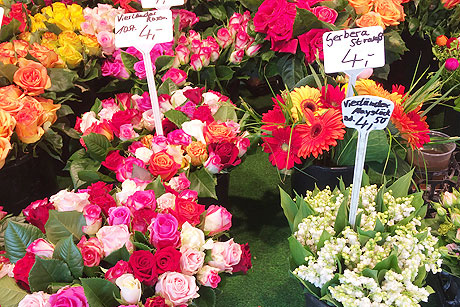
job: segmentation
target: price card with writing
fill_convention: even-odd
[[[365,95],[346,98],[342,102],[342,106],[343,122],[346,127],[353,128],[358,131],[358,138],[354,170],[353,185],[349,218],[349,222],[354,228],[356,220],[356,215],[358,207],[359,193],[359,189],[354,187],[360,187],[361,185],[369,133],[373,130],[382,130],[386,128],[391,117],[394,107],[393,101],[378,97]]]
[[[0,26],[3,20],[4,12],[4,8],[0,7]]]
[[[161,43],[168,42],[173,40],[173,27],[172,12],[169,10],[157,10],[153,11],[141,12],[125,14],[121,14],[116,17],[115,24],[115,45],[119,48],[134,46],[143,54],[144,67],[145,67],[155,126],[156,135],[163,135],[163,131],[154,75],[153,66],[150,55],[150,52],[156,43]]]
[[[141,0],[142,7],[145,9],[146,8],[166,8],[174,6],[179,6],[184,4],[186,2],[183,0]]]
[[[328,32],[323,34],[323,47],[325,71],[327,73],[343,72],[368,68],[373,68],[385,66],[384,37],[383,28],[379,26],[370,27],[359,28]]]

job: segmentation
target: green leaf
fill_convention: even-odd
[[[0,279],[0,305],[4,307],[9,307],[18,306],[18,304],[28,293],[17,285],[14,279],[8,276],[4,276],[4,277]]]
[[[109,307],[121,305],[117,302],[116,297],[120,297],[120,293],[119,288],[109,281],[101,278],[82,278],[81,280],[85,295],[88,301],[89,306],[94,307]]]
[[[139,60],[137,57],[130,54],[122,51],[121,53],[121,57],[123,64],[128,71],[132,73],[134,73],[134,69],[133,67],[135,63],[139,62]]]
[[[149,241],[149,240],[146,235],[138,231],[135,231],[134,234],[134,238],[135,242],[137,242],[145,244],[150,244]]]
[[[56,112],[58,117],[60,118],[65,116],[74,114],[74,113],[71,107],[63,104]]]
[[[90,111],[92,111],[96,113],[96,114],[100,112],[102,109],[102,103],[100,99],[96,97],[94,105],[91,107]]]
[[[198,294],[200,295],[197,299],[193,300],[193,304],[196,306],[203,307],[214,307],[216,303],[216,297],[215,290],[209,287],[200,287]]]
[[[328,292],[328,290],[329,286],[333,286],[338,285],[340,284],[339,279],[339,277],[340,275],[336,273],[333,278],[324,284],[321,288],[321,296],[325,296]]]
[[[171,110],[166,111],[164,114],[167,118],[177,126],[180,128],[184,122],[190,121],[190,117],[189,119],[183,112],[176,110],[171,109]]]
[[[240,0],[241,4],[250,10],[254,12],[257,11],[257,10],[261,4],[262,4],[264,0]],[[201,18],[200,19],[201,21]]]
[[[287,193],[280,187],[279,188],[281,201],[280,199],[281,207],[282,207],[286,218],[288,222],[292,233],[294,230],[294,223],[295,217],[297,214],[298,209],[295,202],[292,200],[291,196]]]
[[[77,279],[81,277],[83,273],[83,259],[81,253],[75,244],[72,236],[70,236],[61,240],[56,244],[55,249],[53,254],[53,258],[61,260],[66,263],[70,270],[74,278]]]
[[[10,64],[5,64],[2,62],[0,62],[0,76],[7,78],[12,84],[13,82],[14,73],[18,70],[18,67],[16,65]],[[3,25],[2,29],[4,27]]]
[[[1,42],[5,42],[9,40],[9,39],[13,37],[13,35],[19,32],[19,28],[21,24],[21,22],[14,18],[7,24],[1,26],[0,33],[0,40]]]
[[[298,57],[294,55],[285,55],[279,59],[277,64],[278,70],[281,74],[283,81],[291,91],[297,83],[303,78],[303,73],[305,66],[304,61]]]
[[[49,32],[51,32],[57,35],[59,35],[62,31],[56,24],[50,23],[46,21],[44,21],[44,23],[46,26]]]
[[[172,67],[175,58],[174,56],[170,56],[164,55],[158,57],[155,62],[155,66],[157,70],[157,72],[161,72],[166,70]]]
[[[98,170],[100,167],[100,162],[92,160],[93,159],[88,158],[85,158],[81,159],[76,159],[71,162],[70,167],[70,173],[75,189],[81,186],[86,183],[80,179],[78,175],[80,171],[89,170]]]
[[[105,160],[110,143],[109,141],[104,135],[95,133],[90,133],[90,134],[82,137],[85,144],[86,145],[88,154],[94,159],[101,162]]]
[[[78,172],[78,176],[80,180],[90,183],[92,183],[100,181],[108,182],[112,182],[116,181],[116,180],[112,178],[97,171],[91,170],[83,170]]]
[[[392,191],[392,194],[395,198],[407,196],[410,186],[412,180],[413,172],[413,168],[412,170],[400,178],[396,181],[389,187],[388,186],[387,191],[390,190]]]
[[[209,197],[217,199],[215,188],[217,184],[217,179],[204,168],[200,168],[202,169],[196,171],[190,172],[188,179],[191,181],[190,189],[198,192],[198,197]]]
[[[405,45],[405,43],[398,31],[392,30],[387,32],[384,35],[384,39],[385,51],[387,52],[389,51],[394,53],[398,55],[400,55],[404,54],[404,52],[408,50]]]
[[[5,247],[7,255],[11,263],[16,263],[19,259],[23,258],[26,253],[26,248],[34,241],[39,238],[43,238],[44,236],[40,229],[30,224],[21,223],[13,221],[8,221],[8,225],[6,229],[4,238],[5,242]]]
[[[137,242],[134,242],[133,244],[136,248],[136,250],[142,250],[151,251],[154,249],[149,246],[145,244]]]
[[[153,190],[155,194],[156,199],[157,198],[164,194],[165,194],[166,191],[164,186],[161,180],[161,178],[159,175],[158,177],[146,186],[145,190]]]
[[[128,251],[124,245],[123,247],[119,249],[114,251],[106,257],[103,260],[108,263],[114,265],[120,260],[128,261],[130,257],[130,255]]]
[[[81,228],[86,225],[86,220],[81,212],[73,211],[61,212],[54,210],[50,210],[48,220],[45,226],[47,237],[52,243],[57,244],[57,242],[70,236],[71,235],[73,236],[73,240],[79,240],[84,234]]]
[[[78,74],[73,70],[58,68],[48,68],[48,73],[51,80],[51,87],[47,89],[47,91],[54,92],[63,92],[68,90],[74,88],[74,81],[78,78]]]
[[[374,266],[373,270],[379,271],[384,270],[393,270],[398,273],[401,273],[401,269],[399,268],[398,261],[397,257],[395,252],[393,251],[388,257],[378,263]]]
[[[168,77],[158,88],[158,96],[162,95],[163,94],[171,95],[172,93],[178,89],[178,86],[169,78]]]
[[[235,106],[230,103],[230,102],[227,101],[222,104],[218,110],[213,116],[216,121],[219,121],[226,122],[227,120],[238,121],[237,115],[235,110]]]
[[[375,279],[376,282],[378,282],[378,271],[376,270],[372,270],[368,268],[365,268],[362,272],[362,274],[363,276]]]
[[[216,74],[218,79],[220,80],[227,81],[232,79],[234,74],[234,72],[230,67],[226,66],[222,66],[218,65],[220,66],[216,66]]]
[[[227,19],[227,14],[224,6],[222,5],[216,5],[208,7],[209,11],[213,17],[219,20],[224,21]]]
[[[292,234],[288,239],[290,251],[296,266],[299,266],[306,263],[305,257],[312,256],[312,254],[304,248],[304,247]]]
[[[376,220],[376,224],[374,230],[374,231],[382,233],[385,231],[384,225],[382,223],[378,217]]]
[[[318,250],[324,247],[326,241],[328,241],[332,236],[328,231],[324,230],[323,231],[320,237],[319,241],[317,245]]]
[[[296,37],[312,29],[319,29],[321,28],[338,29],[332,24],[320,21],[313,13],[306,9],[296,7],[297,9],[295,20],[293,27],[293,37]]]
[[[69,283],[73,281],[73,278],[69,269],[67,265],[63,261],[54,259],[43,259],[39,257],[35,257],[35,263],[32,268],[29,275],[29,283],[31,291],[35,292],[40,291],[46,291],[48,287],[51,283]]]
[[[296,198],[296,205],[298,209],[297,213],[294,219],[293,226],[293,231],[297,231],[298,226],[302,221],[302,220],[310,215],[314,214],[314,212],[309,205],[305,201],[302,197],[297,195]]]
[[[336,219],[334,224],[334,228],[336,235],[337,235],[342,232],[343,229],[347,226],[348,222],[348,215],[347,211],[348,197],[345,197],[345,198],[339,208]]]

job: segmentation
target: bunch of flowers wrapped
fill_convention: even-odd
[[[441,255],[435,247],[438,239],[431,234],[431,228],[422,226],[421,222],[426,212],[421,192],[407,196],[412,171],[389,187],[372,185],[361,186],[356,228],[354,230],[348,223],[348,211],[351,188],[343,188],[332,191],[328,188],[324,190],[307,191],[305,198],[297,195],[295,202],[283,191],[281,204],[284,209],[293,233],[290,239],[291,252],[296,266],[293,273],[303,284],[308,293],[334,306],[419,306],[420,301],[427,301],[432,289],[428,286],[424,287],[426,274],[430,271],[434,273],[441,271]]]
[[[107,99],[97,102],[92,111],[86,113],[77,121],[76,130],[82,133],[82,143],[86,148],[78,158],[71,159],[70,170],[76,187],[83,183],[82,178],[88,178],[87,174],[82,177],[72,173],[72,169],[84,162],[94,166],[96,171],[102,166],[115,173],[117,180],[121,182],[127,179],[134,179],[141,182],[150,180],[152,176],[158,176],[167,181],[177,174],[186,172],[192,183],[192,188],[197,190],[201,197],[215,197],[215,174],[226,172],[231,167],[241,163],[241,158],[246,152],[250,144],[247,134],[242,132],[236,116],[235,107],[225,95],[211,91],[206,92],[201,88],[186,87],[170,94],[164,94],[159,97],[160,105],[164,117],[163,124],[165,136],[153,135],[154,127],[150,97],[146,91],[143,95],[118,94],[115,99]],[[94,162],[88,162],[90,157]],[[104,150],[100,151],[101,146]]]
[[[247,272],[251,267],[251,255],[247,244],[242,245],[235,243],[233,239],[223,240],[221,236],[231,227],[231,215],[225,208],[213,205],[207,209],[196,202],[197,193],[186,188],[190,183],[185,176],[176,176],[163,186],[158,180],[147,186],[128,179],[118,189],[103,182],[97,182],[82,190],[74,191],[62,190],[48,199],[38,200],[22,211],[28,224],[7,219],[8,225],[5,232],[5,250],[0,259],[0,304],[28,306],[98,306],[103,302],[103,306],[186,306],[206,292],[216,288],[221,280],[219,273]]]

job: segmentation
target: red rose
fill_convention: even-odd
[[[109,124],[112,129],[114,134],[118,137],[119,135],[120,130],[120,126],[126,124],[133,124],[133,127],[134,126],[140,122],[141,118],[139,114],[139,111],[134,109],[127,109],[129,110],[120,111],[116,112],[112,117]]]
[[[55,210],[54,206],[50,203],[48,203],[48,199],[47,198],[33,202],[23,210],[23,213],[29,223],[37,227],[45,234],[45,225],[49,217],[49,210]]]
[[[162,179],[166,181],[170,180],[177,172],[181,166],[181,165],[175,162],[172,156],[165,152],[161,151],[152,155],[149,161],[149,171],[155,176],[161,176]]]
[[[169,306],[165,303],[165,299],[163,297],[159,296],[154,296],[156,297],[149,298],[147,299],[145,304],[144,307],[167,307]]]
[[[122,164],[124,158],[119,154],[119,150],[115,150],[117,151],[111,151],[106,157],[105,162],[104,160],[101,164],[111,171],[116,171],[120,164]]]
[[[153,286],[157,281],[158,276],[155,258],[151,252],[143,250],[139,250],[134,252],[131,256],[129,260],[129,264],[133,271],[134,277],[148,286]]]
[[[240,244],[242,252],[240,262],[234,266],[232,271],[233,273],[238,272],[242,272],[246,274],[249,269],[252,268],[251,257],[250,249],[248,243],[244,244]]]
[[[100,181],[93,184],[88,187],[88,191],[89,197],[88,199],[91,204],[94,204],[99,206],[106,217],[108,216],[108,212],[111,207],[116,207],[116,203],[113,197],[109,193],[112,189],[114,185],[104,183]]]
[[[175,204],[175,209],[171,213],[175,216],[178,221],[181,227],[183,223],[187,222],[193,226],[194,226],[200,223],[200,215],[205,211],[205,206],[197,203],[191,200],[186,199],[177,197]]]
[[[28,281],[30,271],[33,266],[35,262],[35,255],[32,253],[27,252],[24,257],[20,259],[17,261],[13,270],[14,278],[20,287],[28,291],[30,291],[29,283],[29,279]]]
[[[172,122],[167,118],[166,118],[162,120],[162,124],[165,137],[168,133],[174,130],[178,129],[178,127]]]
[[[143,208],[133,212],[132,227],[133,231],[138,231],[144,233],[147,231],[147,227],[150,225],[152,220],[158,214],[153,210],[155,209],[147,208]]]
[[[184,91],[183,94],[183,95],[196,105],[198,105],[202,100],[202,93],[204,89],[205,88],[201,88],[197,87],[196,88],[192,88]]]
[[[230,142],[221,142],[217,143],[211,143],[208,148],[209,153],[213,153],[220,157],[220,163],[222,168],[227,168],[231,166],[235,166],[240,164],[242,160],[238,157],[239,151],[238,147],[234,144]]]
[[[121,260],[119,260],[114,267],[110,268],[105,274],[105,279],[106,279],[114,283],[116,279],[124,274],[128,273],[132,273],[132,270],[128,262]]]
[[[180,264],[181,252],[171,246],[170,246],[157,250],[154,256],[156,264],[157,269],[157,273],[160,274],[170,271],[181,272]]]
[[[318,52],[320,60],[324,60],[323,48],[322,37],[324,33],[331,30],[325,29],[313,29],[299,36],[298,37],[301,50],[305,53],[305,60],[309,63],[313,63],[316,59],[316,55]]]
[[[203,106],[200,106],[195,110],[193,114],[192,119],[197,119],[203,122],[210,123],[214,121],[210,108],[206,105],[201,105]]]

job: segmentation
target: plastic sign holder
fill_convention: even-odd
[[[350,209],[349,220],[350,225],[355,228],[356,217],[357,213],[359,198],[359,193],[361,185],[369,133],[373,130],[381,130],[386,129],[394,108],[394,104],[392,101],[379,97],[367,95],[348,97],[342,101],[342,108],[343,122],[346,127],[353,128],[358,131],[358,137],[357,146],[354,169],[353,184]]]
[[[380,67],[385,66],[384,36],[382,27],[378,26],[372,27],[358,28],[327,32],[323,33],[323,48],[325,72],[328,73],[345,72],[349,77],[349,81],[347,91],[347,97],[353,96],[353,88],[355,85],[357,77],[364,69]]]
[[[156,134],[163,135],[163,130],[161,120],[161,115],[159,106],[152,62],[150,56],[150,52],[156,43],[161,43],[168,42],[173,40],[173,27],[172,12],[169,10],[156,10],[151,11],[123,14],[117,16],[115,22],[115,44],[117,48],[121,48],[133,46],[143,54],[144,63],[154,118]]]
[[[185,0],[141,0],[141,4],[144,9],[155,8],[160,9],[164,9],[169,8],[173,6],[179,6],[185,4]]]

